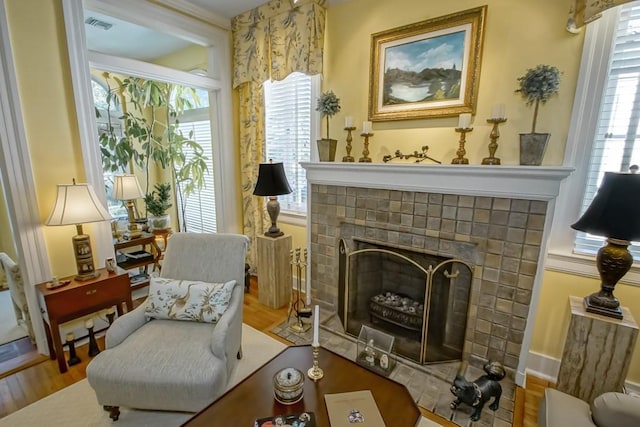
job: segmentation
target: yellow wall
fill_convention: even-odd
[[[45,221],[54,203],[57,183],[71,183],[74,177],[80,182],[84,182],[84,172],[66,46],[61,0],[41,0],[35,8],[33,3],[20,0],[6,0],[6,6],[12,47],[27,139],[30,151],[41,221]],[[76,272],[71,239],[76,234],[74,226],[50,227],[42,226],[53,275],[71,275]]]
[[[10,221],[2,183],[0,178],[0,252],[4,252],[13,259],[16,260],[17,258],[15,246],[13,239],[13,234]],[[0,271],[0,281],[3,275],[2,271]]]
[[[188,72],[192,71],[196,69],[207,71],[208,69],[208,52],[206,47],[196,45],[192,45],[179,51],[156,59],[153,63]]]

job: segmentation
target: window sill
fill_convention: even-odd
[[[595,256],[591,257],[573,254],[567,254],[556,252],[548,252],[545,263],[545,269],[552,271],[571,274],[595,279],[599,279],[599,275],[596,267]],[[625,284],[635,286],[640,286],[640,264],[636,262],[629,271],[619,282]]]
[[[307,227],[307,217],[306,213],[302,213],[290,211],[281,211],[278,217],[278,221],[282,223],[303,227]]]

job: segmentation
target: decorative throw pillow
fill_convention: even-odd
[[[178,280],[163,278],[152,278],[150,282],[149,294],[145,312],[148,317],[158,319],[168,319],[212,323],[216,323],[228,307],[233,288],[237,282],[234,280],[223,283],[209,283],[197,281]]]

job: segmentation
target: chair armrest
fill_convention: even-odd
[[[111,348],[116,346],[123,342],[126,338],[146,323],[148,319],[145,314],[146,304],[146,299],[142,304],[132,311],[127,313],[124,315],[117,318],[107,331],[105,344],[106,348]]]
[[[590,408],[587,403],[577,398],[554,389],[546,388],[538,409],[538,427],[579,427],[595,426],[592,420]]]
[[[213,354],[220,359],[226,362],[230,357],[236,357],[237,352],[240,350],[242,331],[243,288],[243,284],[236,282],[233,288],[228,308],[220,318],[213,330],[211,348]]]

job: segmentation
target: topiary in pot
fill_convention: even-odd
[[[545,104],[551,96],[558,93],[560,78],[560,72],[557,67],[542,64],[528,70],[525,74],[517,79],[519,83],[519,88],[515,91],[520,93],[526,100],[526,105],[535,105],[531,133],[520,133],[520,165],[541,165],[550,135],[549,133],[536,133],[536,126],[540,103]]]
[[[168,183],[159,183],[154,186],[155,189],[149,194],[145,195],[144,199],[149,217],[150,225],[152,229],[167,229],[170,225],[170,219],[167,210],[173,206],[170,202],[171,192],[171,185]]]
[[[317,101],[316,111],[320,112],[322,117],[327,117],[327,137],[317,141],[319,156],[320,161],[334,161],[337,143],[337,140],[329,138],[329,119],[338,112],[340,111],[339,99],[332,91],[328,91],[321,94]]]

